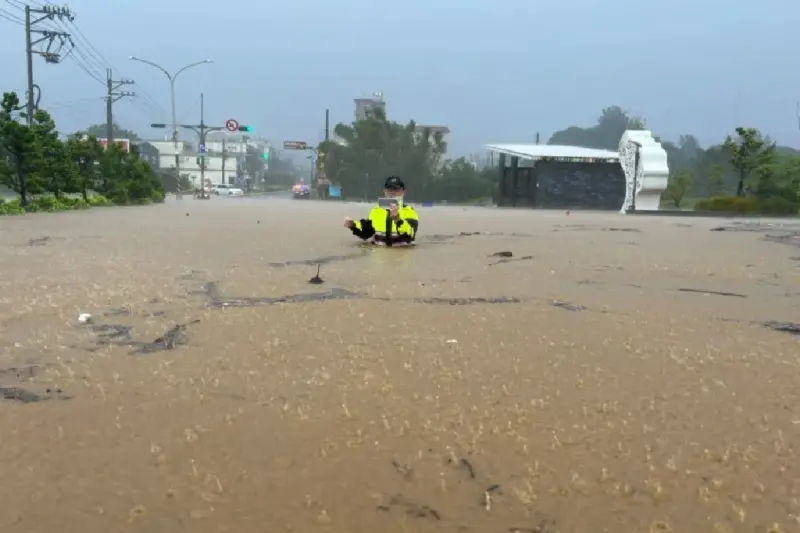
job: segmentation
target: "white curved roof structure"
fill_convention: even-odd
[[[611,162],[617,162],[620,158],[620,154],[616,151],[570,146],[538,144],[493,144],[484,146],[490,151],[530,160],[535,160],[549,158],[553,158],[579,160],[603,160]]]

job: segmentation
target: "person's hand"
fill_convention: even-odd
[[[354,222],[351,218],[347,217],[344,220],[344,227],[348,228],[352,228],[354,226]]]
[[[397,203],[392,203],[389,208],[390,216],[395,220],[399,218],[399,207]]]

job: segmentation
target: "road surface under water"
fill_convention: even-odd
[[[614,214],[516,211],[450,207],[420,208],[421,232],[416,249],[362,249],[341,225],[342,217],[365,214],[368,206],[249,198],[185,200],[160,205],[0,219],[0,414],[0,531],[34,533],[58,531],[103,532],[481,532],[561,533],[677,531],[766,532],[777,522],[786,532],[800,529],[800,494],[797,444],[800,440],[800,343],[791,323],[800,322],[800,253],[796,227],[737,224],[721,220],[626,217]]]

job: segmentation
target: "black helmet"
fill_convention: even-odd
[[[389,176],[385,181],[384,185],[384,189],[391,190],[405,190],[405,184],[401,178],[394,176]]]

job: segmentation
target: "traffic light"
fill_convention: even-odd
[[[166,128],[166,124],[156,123],[152,123],[151,126],[151,128]]]
[[[248,132],[252,132],[252,127],[248,125],[240,125],[238,128],[239,131]]]
[[[266,161],[270,160],[269,159],[269,152],[268,150],[262,153],[262,159]]]

